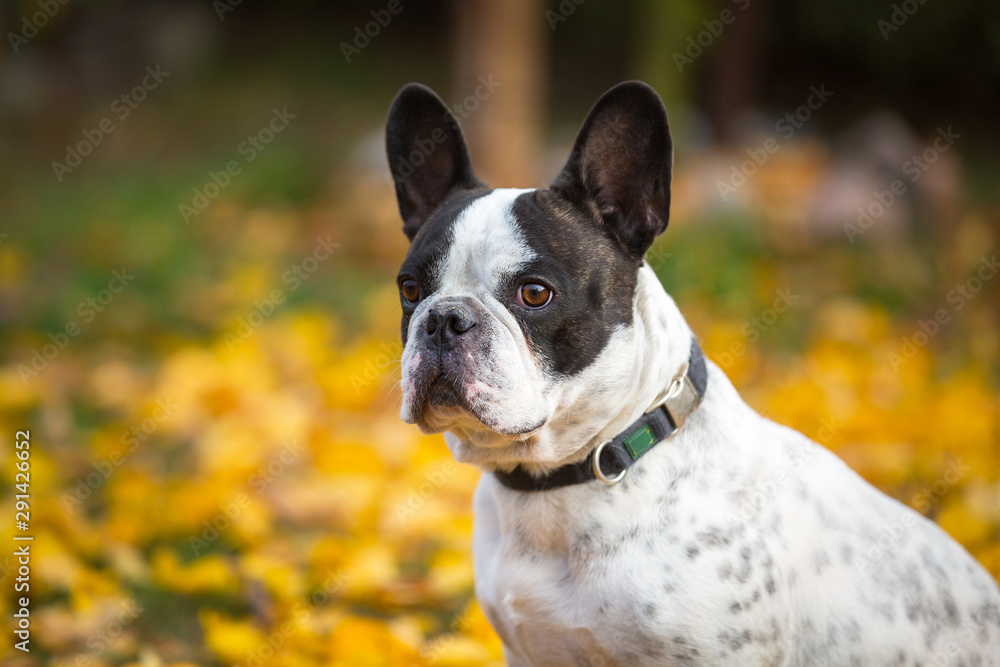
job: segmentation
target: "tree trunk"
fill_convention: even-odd
[[[456,37],[454,67],[455,89],[451,102],[468,140],[477,174],[493,187],[533,187],[538,184],[544,76],[547,65],[545,54],[545,6],[543,0],[456,0],[454,4]]]

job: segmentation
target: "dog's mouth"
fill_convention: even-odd
[[[443,374],[439,374],[426,389],[422,402],[424,406],[434,409],[453,408],[458,407],[472,413],[471,407],[463,392],[458,389],[455,384],[447,380]]]
[[[433,378],[414,387],[409,413],[403,420],[418,425],[425,433],[438,433],[458,426],[464,430],[489,431],[506,439],[523,440],[529,437],[546,423],[547,419],[543,418],[537,423],[513,428],[499,423],[493,416],[490,408],[481,397],[482,385],[477,382],[471,383],[471,388],[465,388],[447,377],[446,373],[439,373]]]
[[[408,402],[410,406],[410,413],[405,420],[409,423],[414,423],[424,425],[427,420],[436,421],[435,417],[453,416],[459,414],[466,414],[472,417],[478,417],[471,403],[466,396],[464,391],[454,382],[449,380],[444,373],[438,373],[432,376],[426,377],[423,381],[415,382],[412,391],[412,396]]]

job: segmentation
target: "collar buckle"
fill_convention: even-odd
[[[674,432],[667,436],[668,439],[683,426],[687,418],[700,404],[702,397],[692,383],[689,373],[689,364],[685,362],[667,388],[657,398],[645,414],[649,414],[662,407],[666,410],[674,426]]]
[[[650,414],[669,400],[675,397],[680,393],[683,384],[687,377],[688,364],[686,361],[678,371],[668,387],[659,394],[650,408],[646,410],[645,414]]]

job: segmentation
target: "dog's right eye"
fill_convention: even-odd
[[[535,283],[526,283],[519,288],[516,301],[520,304],[526,307],[534,309],[540,308],[546,305],[551,298],[552,294],[551,290],[543,285]]]
[[[400,290],[402,295],[405,300],[411,303],[416,302],[419,298],[420,292],[418,283],[412,279],[405,279],[400,284]]]

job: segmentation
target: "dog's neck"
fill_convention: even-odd
[[[652,269],[644,263],[639,272],[635,298],[633,302],[633,321],[631,353],[626,353],[626,363],[630,363],[627,382],[616,388],[606,405],[614,409],[613,415],[602,424],[592,424],[597,430],[586,442],[585,446],[553,467],[583,459],[599,444],[616,436],[649,409],[666,388],[690,355],[692,333],[672,298],[665,291]]]
[[[665,291],[651,268],[644,263],[639,271],[633,307],[633,323],[629,329],[616,332],[599,359],[572,380],[555,386],[549,398],[556,407],[551,420],[520,447],[526,456],[517,460],[471,461],[488,469],[511,468],[519,464],[531,473],[545,473],[567,463],[583,460],[598,444],[615,436],[645,412],[667,386],[689,357],[692,333],[673,300]],[[454,435],[447,434],[450,445],[459,459],[462,449]]]

